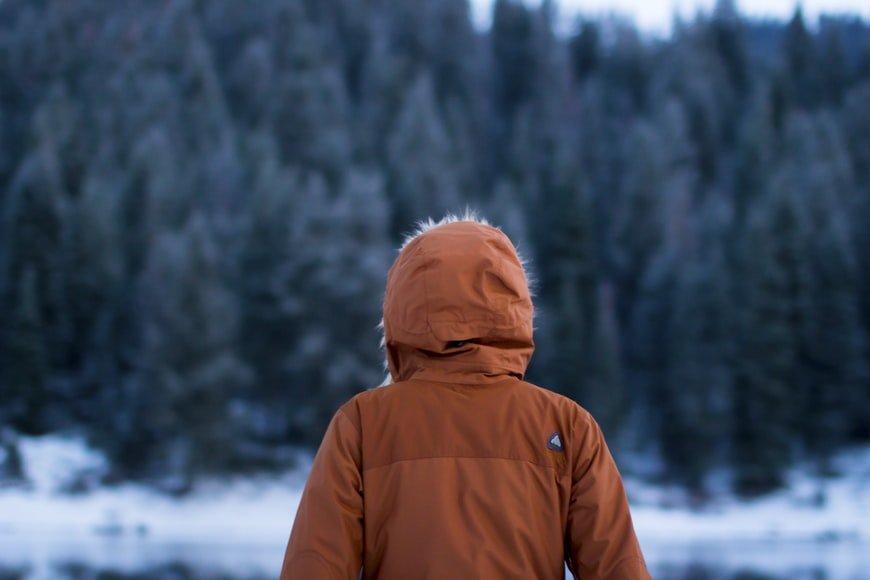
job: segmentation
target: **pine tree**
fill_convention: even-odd
[[[805,259],[806,229],[789,191],[774,191],[765,203],[757,207],[750,219],[740,249],[742,258],[740,303],[738,312],[739,322],[738,366],[735,370],[735,397],[731,453],[735,472],[734,487],[738,493],[749,496],[767,492],[782,485],[786,469],[793,457],[791,434],[796,414],[801,346],[798,334],[805,318],[806,287],[808,275]]]
[[[633,399],[636,424],[632,425],[634,446],[651,454],[661,447],[660,437],[650,437],[650,433],[662,433],[661,423],[665,415],[661,407],[661,401],[668,400],[667,389],[670,335],[673,301],[678,260],[676,249],[670,244],[660,249],[652,259],[642,278],[636,304],[625,333],[632,340],[631,349],[625,348],[626,355],[631,357],[624,366],[624,374],[629,396]]]
[[[849,63],[843,45],[840,27],[836,23],[832,23],[822,28],[818,40],[818,73],[820,89],[822,93],[820,97],[821,101],[829,106],[840,107],[849,79]]]
[[[710,25],[710,30],[715,48],[723,62],[731,85],[738,94],[745,94],[750,87],[751,82],[749,57],[747,53],[744,24],[736,6],[735,0],[717,0]]]
[[[600,63],[601,56],[600,35],[598,24],[592,21],[584,20],[579,23],[578,28],[570,40],[569,46],[574,76],[578,82],[583,82],[596,70]]]
[[[618,285],[618,310],[621,322],[624,326],[631,320],[633,307],[646,269],[659,249],[674,236],[679,237],[684,229],[685,207],[694,187],[694,176],[691,166],[693,158],[683,130],[685,126],[680,111],[671,108],[662,113],[660,123],[640,122],[633,129],[626,145],[626,157],[630,161],[620,181],[621,188],[609,234],[609,247],[608,264]]]
[[[853,202],[847,207],[850,212],[850,228],[856,264],[858,307],[863,330],[863,362],[861,370],[862,394],[862,402],[855,408],[865,410],[857,414],[858,424],[856,435],[866,440],[870,437],[870,390],[867,386],[870,382],[870,115],[865,104],[870,96],[870,83],[866,83],[852,90],[845,100],[846,104],[843,114],[843,124],[852,170],[855,176],[855,192]]]
[[[347,173],[340,189],[330,203],[314,216],[313,231],[299,232],[298,241],[317,240],[304,257],[306,271],[312,275],[306,282],[306,294],[312,297],[310,304],[318,304],[305,322],[303,330],[308,336],[321,337],[326,341],[311,357],[298,353],[297,365],[307,370],[315,379],[309,399],[314,405],[314,421],[307,435],[309,441],[318,440],[336,409],[355,393],[379,384],[383,378],[383,354],[379,347],[380,336],[377,330],[385,280],[391,257],[389,230],[389,208],[384,191],[384,179],[378,173],[354,167]],[[341,324],[331,324],[331,320],[339,320]]]
[[[109,169],[107,160],[95,161],[85,180],[80,197],[71,208],[64,249],[64,264],[69,313],[75,341],[69,345],[67,359],[73,383],[68,404],[79,420],[98,422],[106,411],[101,403],[105,393],[111,390],[112,378],[117,379],[117,363],[120,355],[112,323],[124,285],[124,261],[119,209],[124,191],[123,179],[119,172]]]
[[[510,181],[502,179],[496,187],[493,195],[488,204],[484,215],[489,216],[492,222],[500,227],[514,243],[522,256],[527,259],[532,259],[530,253],[533,249],[529,223],[529,219],[523,205],[524,201],[519,188]],[[537,274],[532,274],[533,291],[537,278]],[[535,269],[535,264],[528,263],[527,268]]]
[[[339,64],[335,56],[328,51],[318,28],[307,20],[299,3],[288,3],[280,20],[287,28],[280,42],[274,46],[277,78],[274,94],[274,117],[271,121],[284,159],[291,164],[319,174],[331,182],[338,180],[344,168],[351,160],[353,153],[350,128],[348,96]]]
[[[392,243],[419,218],[477,205],[518,240],[538,279],[538,350],[529,375],[582,401],[625,443],[660,453],[669,477],[696,489],[727,452],[742,494],[775,487],[795,450],[815,460],[821,471],[840,446],[870,439],[870,136],[867,24],[829,18],[810,28],[799,8],[789,23],[756,22],[721,0],[710,14],[677,24],[672,38],[652,41],[623,19],[584,19],[570,40],[560,35],[553,2],[495,1],[491,30],[474,30],[467,0],[310,0],[245,4],[230,0],[118,3],[83,0],[73,3],[0,1],[0,390],[0,417],[28,432],[78,430],[117,460],[113,477],[177,477],[179,490],[201,472],[286,466],[292,445],[315,445],[337,404],[381,378],[376,323]],[[226,422],[231,443],[214,431],[213,418]],[[214,351],[203,354],[194,322]]]
[[[540,198],[546,201],[530,220],[535,242],[537,268],[536,273],[540,283],[540,301],[549,332],[542,340],[541,366],[547,370],[544,378],[553,388],[570,396],[582,404],[588,404],[593,397],[592,372],[595,345],[593,340],[598,322],[598,276],[595,252],[595,236],[588,193],[575,161],[575,150],[563,143],[554,161],[556,173],[549,179],[542,180]]]
[[[816,67],[816,52],[815,41],[805,26],[802,8],[798,6],[787,26],[785,32],[783,51],[785,60],[785,68],[789,84],[791,101],[801,108],[812,108],[818,101],[818,91],[814,74]]]
[[[861,381],[864,346],[858,307],[857,273],[848,221],[843,211],[855,197],[854,180],[845,145],[828,114],[796,116],[789,121],[788,132],[789,160],[778,185],[800,196],[807,226],[812,233],[807,239],[805,257],[809,270],[805,302],[806,310],[800,336],[802,343],[801,376],[802,413],[797,430],[811,456],[817,461],[822,472],[828,471],[831,452],[846,441],[847,436],[860,421],[855,411],[862,403]]]
[[[60,395],[67,369],[66,350],[72,339],[63,267],[64,237],[68,208],[56,143],[55,122],[63,124],[62,105],[50,102],[40,110],[34,131],[37,142],[35,149],[26,156],[8,188],[0,221],[0,268],[0,309],[3,313],[0,320],[8,330],[18,325],[39,327],[39,346],[35,344],[34,330],[26,331],[27,337],[22,339],[30,346],[17,345],[18,339],[5,331],[6,357],[14,357],[17,349],[24,348],[34,353],[21,363],[38,371],[27,371],[17,379],[19,388],[29,381],[35,391],[27,397],[28,418],[24,426],[29,432],[50,430],[52,421],[66,422],[65,401]],[[22,280],[32,276],[27,288],[21,288]],[[19,362],[8,359],[4,362],[14,368]],[[20,371],[10,370],[13,375]]]
[[[335,191],[328,188],[324,180],[302,176],[283,167],[267,138],[251,145],[261,162],[244,229],[238,276],[241,299],[241,348],[244,359],[256,375],[242,409],[248,418],[244,437],[267,461],[272,461],[267,447],[277,449],[289,443],[316,444],[336,407],[353,393],[380,382],[381,359],[375,327],[378,317],[377,305],[387,267],[389,213],[383,191],[383,180],[376,174],[359,170],[349,171]]]
[[[198,475],[224,472],[237,466],[242,459],[235,445],[238,427],[230,413],[233,401],[243,394],[250,380],[250,372],[235,354],[238,322],[237,305],[219,267],[219,252],[208,222],[196,214],[182,232],[161,234],[151,253],[141,281],[141,306],[151,313],[144,326],[142,362],[139,373],[130,385],[125,406],[128,410],[127,425],[112,446],[112,456],[129,475],[141,477],[150,473],[162,476],[162,484],[172,491],[186,491]]]
[[[459,211],[460,199],[457,177],[454,171],[456,160],[451,140],[445,129],[441,114],[436,103],[430,78],[425,74],[416,79],[408,91],[388,142],[389,189],[394,209],[392,223],[393,234],[399,234],[407,230],[415,221],[452,211]]]
[[[862,392],[862,358],[864,346],[857,309],[856,270],[844,222],[836,217],[828,217],[833,221],[814,235],[809,254],[813,269],[808,298],[809,312],[804,331],[804,338],[807,342],[802,418],[800,425],[804,445],[822,473],[830,473],[832,452],[847,442],[847,437],[860,429],[865,414],[861,411],[865,398]]]
[[[663,457],[674,477],[695,492],[703,492],[706,476],[722,457],[722,441],[726,439],[731,397],[731,374],[728,366],[729,314],[727,272],[720,249],[712,249],[709,255],[698,256],[683,265],[674,291],[672,313],[669,323],[667,374],[663,385],[665,398],[661,400],[660,437]]]
[[[47,359],[45,329],[38,304],[38,279],[34,268],[28,268],[19,279],[12,308],[9,317],[9,322],[3,333],[2,369],[3,403],[0,413],[4,423],[26,434],[41,434],[52,429],[45,421],[45,407],[50,396],[46,383],[49,372]]]
[[[237,285],[240,299],[240,354],[255,375],[244,410],[248,417],[242,436],[258,454],[269,454],[262,447],[275,447],[286,443],[294,427],[293,421],[286,418],[299,403],[298,393],[290,377],[290,359],[298,338],[303,305],[296,293],[298,287],[296,257],[300,249],[294,246],[290,231],[295,222],[307,219],[310,206],[319,199],[310,195],[299,175],[289,170],[280,163],[277,146],[268,136],[260,134],[251,139],[249,155],[259,160],[249,201],[241,227]]]
[[[851,90],[845,100],[845,105],[842,116],[842,132],[848,148],[854,174],[858,185],[866,191],[870,189],[870,115],[864,105],[870,97],[870,78],[868,81]]]
[[[610,111],[625,118],[637,114],[646,109],[650,87],[650,54],[645,47],[643,39],[637,30],[623,21],[611,21],[612,29],[611,33],[613,44],[606,57],[602,59],[600,74],[607,88],[608,96],[611,100],[608,106]]]
[[[427,0],[423,3],[421,30],[427,41],[427,59],[419,65],[429,68],[432,72],[433,84],[440,103],[453,99],[470,105],[477,91],[474,75],[476,63],[478,41],[469,14],[470,9],[468,0]],[[421,2],[415,0],[410,3],[416,8]]]
[[[494,96],[501,120],[509,127],[517,110],[533,95],[532,77],[529,73],[533,70],[535,62],[534,31],[533,18],[531,12],[523,3],[516,0],[496,0],[493,6],[491,35],[489,35],[494,63]],[[500,135],[510,134],[506,131]]]
[[[772,101],[774,88],[766,85],[760,85],[752,96],[749,112],[743,118],[739,132],[735,154],[734,183],[733,187],[736,204],[738,221],[742,222],[751,208],[758,203],[765,190],[770,168],[776,161],[780,139],[776,128]]]
[[[294,214],[289,246],[296,249],[293,262],[285,265],[283,280],[292,284],[291,305],[298,309],[293,346],[288,359],[289,385],[293,386],[291,422],[295,439],[308,445],[318,441],[335,410],[354,393],[379,383],[382,379],[382,356],[378,349],[379,338],[376,328],[380,313],[374,305],[382,298],[384,276],[388,267],[388,214],[382,179],[377,175],[357,169],[348,173],[337,191],[329,192],[322,181],[310,181],[303,186],[307,189],[306,213]]]
[[[622,371],[622,351],[618,321],[616,316],[615,297],[612,284],[603,282],[598,288],[596,310],[588,357],[589,361],[588,377],[584,403],[605,431],[613,435],[622,433],[633,402],[629,399]]]

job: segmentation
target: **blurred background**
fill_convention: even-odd
[[[747,14],[731,0],[706,5],[442,0],[0,0],[0,578],[275,578],[309,461],[334,410],[352,395],[382,382],[378,328],[386,271],[415,220],[473,208],[512,236],[536,277],[537,349],[527,379],[575,399],[599,419],[626,480],[643,546],[655,578],[870,578],[870,8],[845,0],[808,6],[755,3]]]

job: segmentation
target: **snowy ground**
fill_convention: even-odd
[[[820,480],[809,476],[806,469],[795,468],[789,475],[787,489],[752,501],[741,501],[726,492],[717,495],[718,499],[700,511],[689,510],[680,499],[680,492],[651,486],[630,479],[626,481],[638,533],[648,538],[665,537],[669,541],[717,541],[732,540],[760,542],[783,541],[836,543],[841,542],[870,542],[870,447],[841,453],[834,461],[834,468],[840,475],[834,479]]]
[[[141,486],[129,485],[78,495],[60,493],[77,474],[98,473],[104,467],[102,458],[76,440],[47,437],[22,440],[21,448],[30,487],[0,487],[0,568],[27,568],[32,579],[57,577],[55,562],[82,562],[93,568],[132,571],[146,569],[155,562],[182,561],[195,568],[238,577],[275,575],[299,499],[306,469],[278,478],[241,480],[208,484],[183,500],[173,500]],[[727,495],[702,511],[691,511],[679,499],[679,493],[627,479],[636,527],[648,559],[663,578],[672,563],[706,562],[718,570],[743,570],[799,578],[822,569],[824,578],[870,579],[870,448],[840,454],[836,463],[843,475],[824,484],[824,503],[814,503],[820,485],[799,469],[792,474],[788,490],[751,502],[741,502]]]

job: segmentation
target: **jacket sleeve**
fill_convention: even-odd
[[[578,419],[575,435],[579,444],[573,460],[572,483],[568,512],[566,536],[566,547],[568,564],[574,577],[584,580],[646,580],[650,578],[634,529],[621,477],[607,446],[599,426],[585,410]]]
[[[333,418],[317,453],[301,499],[286,550],[280,580],[357,580],[362,566],[363,518],[360,436],[358,426],[340,409]]]

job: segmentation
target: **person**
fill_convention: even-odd
[[[635,532],[621,478],[596,420],[576,402],[522,380],[533,352],[533,308],[526,270],[513,244],[501,230],[473,216],[426,222],[405,242],[388,274],[383,309],[383,340],[391,384],[360,393],[336,411],[313,462],[285,552],[281,580],[524,579],[563,579],[566,563],[575,577],[584,579],[637,580],[650,578]]]

